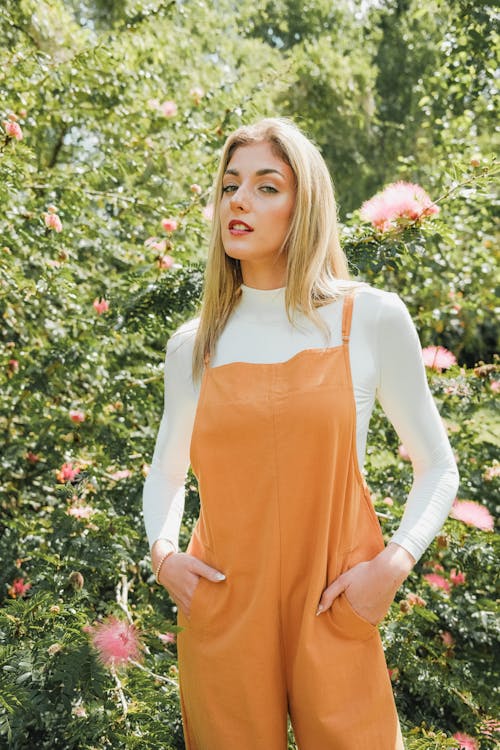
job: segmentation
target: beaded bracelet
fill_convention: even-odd
[[[159,578],[159,574],[164,563],[168,557],[175,553],[175,549],[170,549],[172,550],[167,551],[161,558],[156,568],[155,573],[155,579],[157,583],[160,583]]]

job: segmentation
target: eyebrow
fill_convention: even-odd
[[[271,168],[263,168],[255,172],[256,176],[261,176],[269,174],[277,174],[284,178],[284,176],[279,170]],[[240,176],[239,171],[233,168],[230,168],[225,171],[224,175],[228,174],[236,176]]]

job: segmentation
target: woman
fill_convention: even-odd
[[[227,138],[215,186],[214,220],[200,317],[181,326],[168,342],[165,369],[165,410],[144,492],[144,515],[156,576],[178,606],[178,648],[182,713],[187,750],[286,750],[287,712],[300,750],[397,750],[403,746],[377,625],[386,614],[398,588],[444,522],[457,489],[457,470],[444,428],[428,388],[418,338],[406,308],[396,295],[349,281],[345,258],[339,245],[334,194],[327,168],[317,149],[291,122],[279,119],[268,119],[238,130]],[[361,471],[369,419],[376,395],[412,457],[414,479],[401,525],[386,546]],[[184,504],[184,482],[190,462],[200,485],[201,512],[186,552],[178,552],[178,537]]]

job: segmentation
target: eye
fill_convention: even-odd
[[[263,192],[273,193],[277,193],[278,191],[274,186],[270,185],[265,185],[260,188]]]
[[[236,191],[238,188],[238,186],[234,184],[229,184],[224,186],[223,185],[222,192],[224,193],[228,193]]]

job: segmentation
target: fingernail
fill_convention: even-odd
[[[222,573],[218,572],[215,577],[217,579],[215,580],[221,581],[226,579],[226,576]]]
[[[319,615],[323,610],[324,609],[323,605],[319,605],[317,611],[316,610],[316,615]]]

